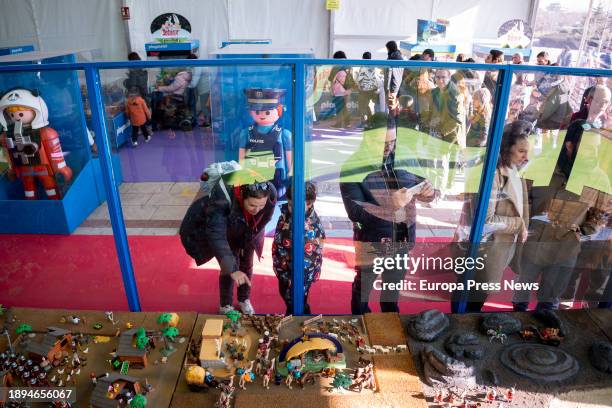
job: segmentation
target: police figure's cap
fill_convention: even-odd
[[[244,90],[248,106],[250,110],[261,110],[276,109],[279,104],[282,104],[282,99],[286,93],[285,89],[267,88],[248,88]]]

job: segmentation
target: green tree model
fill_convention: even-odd
[[[348,389],[348,387],[352,384],[352,380],[351,379],[347,374],[343,373],[337,373],[334,377],[334,379],[331,385],[336,389],[342,390],[343,389]]]
[[[168,341],[168,340],[173,341],[176,336],[178,336],[179,332],[177,328],[173,327],[167,327],[163,329],[162,328],[161,334],[165,344],[166,350],[170,352],[174,350],[172,346]]]
[[[29,333],[33,331],[32,327],[30,325],[23,323],[21,325],[17,327],[16,331],[17,332],[15,333],[20,335],[25,333]]]
[[[140,394],[136,395],[130,402],[130,408],[142,408],[146,407],[147,403],[147,401],[146,397]]]
[[[147,336],[143,336],[145,337],[138,337],[136,340],[136,345],[138,349],[143,350],[145,349],[148,344],[149,344],[150,340]]]
[[[172,319],[172,314],[170,313],[163,313],[158,317],[157,322],[158,324],[163,325],[167,325]]]
[[[241,317],[241,313],[236,310],[232,310],[228,312],[224,315],[231,321],[231,327],[234,332],[240,329],[240,325],[239,320]]]

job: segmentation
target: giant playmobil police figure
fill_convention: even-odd
[[[26,199],[32,200],[36,199],[36,179],[42,184],[49,199],[57,200],[61,198],[55,175],[62,174],[66,183],[72,178],[72,172],[65,162],[58,133],[48,126],[48,109],[45,102],[36,92],[21,88],[16,88],[5,93],[0,99],[0,123],[2,130],[0,141],[9,162],[9,178],[18,178],[22,180]]]
[[[284,195],[284,184],[288,177],[291,167],[291,143],[292,135],[290,131],[282,128],[279,122],[283,112],[282,98],[285,93],[285,89],[257,88],[249,88],[244,90],[247,100],[249,114],[255,123],[243,130],[240,135],[239,154],[239,161],[242,165],[247,159],[255,167],[261,168],[266,166],[275,168],[273,182],[280,198]]]

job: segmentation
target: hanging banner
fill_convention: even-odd
[[[531,27],[524,21],[519,19],[514,19],[505,22],[500,27],[498,31],[498,40],[502,48],[527,48],[530,46],[533,34]]]
[[[163,43],[173,43],[190,41],[191,33],[191,24],[186,18],[179,14],[173,13],[166,13],[156,17],[151,24],[150,30],[154,40]]]

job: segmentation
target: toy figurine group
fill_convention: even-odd
[[[459,396],[449,389],[438,389],[433,398],[434,403],[446,408],[455,407],[458,402],[458,408],[476,408],[483,407],[483,403],[490,404],[498,403],[497,408],[501,408],[505,406],[505,404],[511,404],[513,401],[515,392],[515,388],[511,387],[502,395],[498,395],[498,392],[493,388],[487,388],[486,392],[482,398],[471,398],[477,401],[469,401],[467,397],[468,391],[464,390]]]

